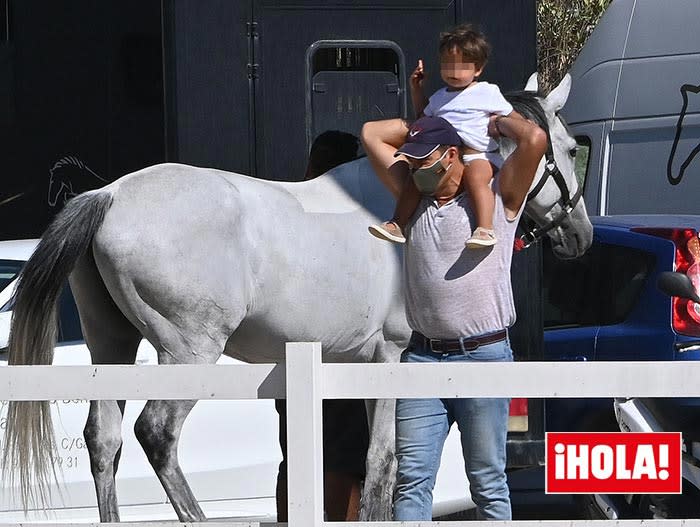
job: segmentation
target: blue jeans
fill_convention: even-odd
[[[471,496],[477,507],[477,514],[481,519],[496,520],[511,520],[511,508],[506,476],[506,441],[510,398],[472,398],[468,399],[398,399],[396,409],[396,449],[398,464],[396,493],[394,499],[394,521],[432,520],[432,494],[444,444],[451,425],[456,421],[460,431],[466,473],[469,479]],[[447,355],[431,351],[420,339],[412,338],[408,348],[402,353],[401,362],[474,362],[513,361],[509,340],[481,346],[475,350]]]

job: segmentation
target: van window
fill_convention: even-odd
[[[575,163],[575,172],[578,183],[582,188],[584,185],[590,160],[591,144],[590,138],[583,136],[576,136],[577,148]]]

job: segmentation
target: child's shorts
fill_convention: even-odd
[[[462,156],[462,160],[465,165],[469,165],[470,161],[479,159],[486,160],[493,164],[497,169],[500,169],[504,161],[502,157],[499,152],[481,152],[476,154],[467,154]]]

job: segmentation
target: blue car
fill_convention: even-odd
[[[700,291],[700,216],[680,215],[619,216],[591,217],[594,228],[594,243],[583,258],[570,261],[557,260],[546,247],[543,253],[543,314],[545,329],[544,361],[700,360],[700,305],[688,300],[670,296],[657,289],[657,279],[663,271],[676,271],[687,275]],[[545,401],[545,426],[547,431],[618,431],[611,399],[550,399]],[[700,410],[700,399],[655,399],[654,403],[673,425],[685,433],[700,437],[700,424],[696,410]]]

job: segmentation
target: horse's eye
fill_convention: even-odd
[[[573,158],[575,158],[577,153],[578,148],[576,147],[574,147],[569,150],[569,155]]]

